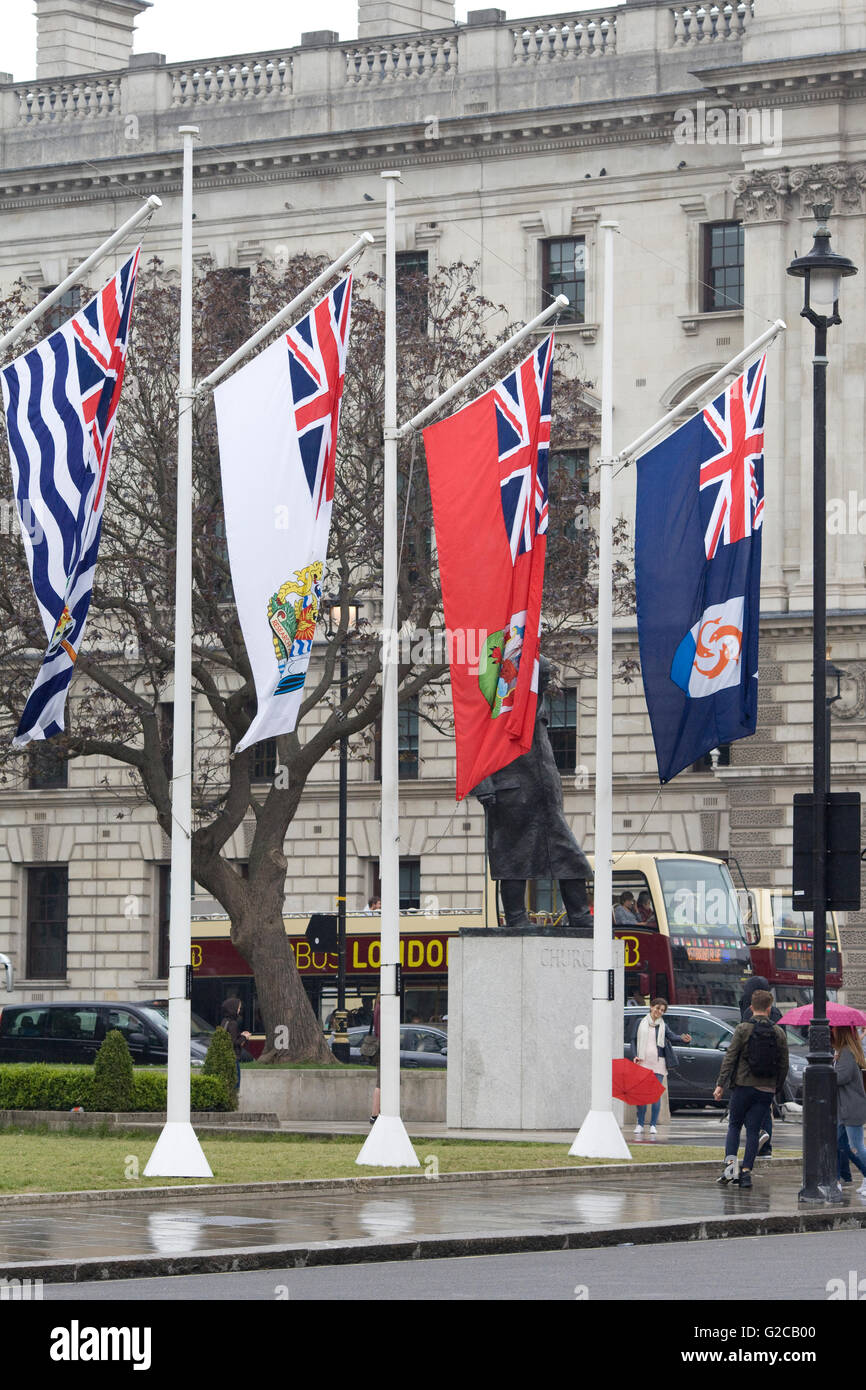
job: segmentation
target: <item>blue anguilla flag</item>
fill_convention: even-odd
[[[765,366],[764,355],[707,407],[638,460],[635,558],[638,630],[642,676],[662,784],[717,746],[753,734],[756,728],[763,476]]]

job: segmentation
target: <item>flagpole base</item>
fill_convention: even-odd
[[[363,1165],[389,1167],[421,1167],[420,1162],[411,1144],[408,1134],[400,1117],[379,1115],[376,1120],[356,1160],[356,1164]]]
[[[628,1159],[632,1157],[612,1110],[591,1110],[586,1117],[569,1151],[569,1156],[601,1158],[621,1158]]]
[[[191,1124],[187,1122],[168,1122],[164,1127],[144,1170],[144,1177],[214,1177],[212,1172]]]

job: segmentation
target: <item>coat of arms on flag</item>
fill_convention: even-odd
[[[235,600],[256,687],[257,712],[235,752],[294,729],[302,698],[322,595],[335,482],[335,461],[350,323],[352,277],[348,274],[292,328],[215,390],[226,530]]]
[[[140,246],[102,290],[67,322],[0,372],[16,501],[29,572],[49,643],[22,716],[13,744],[16,748],[63,732],[66,695],[85,628],[99,546],[107,478],[126,360]]]
[[[763,481],[764,415],[766,355],[761,357],[716,399],[638,461],[635,562],[641,667],[661,781],[666,782],[713,748],[753,733],[756,725],[760,586],[761,532],[764,510]]]
[[[551,415],[553,338],[550,333],[517,368],[484,395],[445,420],[424,430],[446,625],[451,634],[472,634],[477,640],[452,641],[451,677],[457,756],[457,796],[460,800],[481,780],[528,750],[532,743],[537,696],[540,621],[548,522],[548,461]],[[473,670],[465,654],[472,649],[481,653],[478,670]]]

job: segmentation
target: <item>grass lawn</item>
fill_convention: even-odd
[[[140,1176],[156,1141],[156,1134],[45,1133],[7,1130],[0,1133],[0,1193],[31,1193],[173,1185],[203,1181],[199,1179],[144,1178]],[[343,1178],[411,1171],[361,1167],[354,1163],[363,1141],[361,1136],[337,1136],[312,1139],[286,1134],[205,1139],[201,1143],[217,1183]],[[564,1144],[471,1142],[418,1138],[413,1142],[423,1170],[443,1173],[528,1168],[580,1167],[599,1160],[571,1159]],[[633,1163],[679,1162],[721,1158],[721,1148],[640,1145],[633,1150]]]

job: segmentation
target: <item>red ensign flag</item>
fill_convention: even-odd
[[[517,369],[478,400],[424,432],[446,624],[449,635],[451,680],[455,725],[458,801],[482,780],[529,750],[533,737],[537,701],[539,638],[548,516],[548,476],[553,350],[553,334],[549,335]]]

